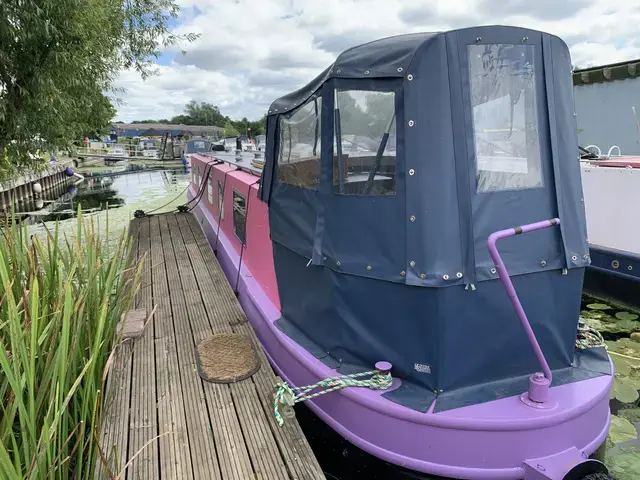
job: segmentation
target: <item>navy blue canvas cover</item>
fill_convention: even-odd
[[[350,49],[306,87],[272,103],[268,116],[266,161],[259,196],[269,203],[271,233],[282,314],[281,328],[328,364],[348,368],[369,368],[378,360],[389,360],[406,387],[388,397],[422,410],[429,395],[442,397],[438,410],[509,396],[539,366],[489,256],[486,240],[493,231],[557,217],[561,226],[503,240],[497,244],[539,341],[552,370],[579,369],[583,374],[561,374],[558,381],[573,381],[610,371],[594,361],[572,365],[584,267],[589,264],[578,157],[568,49],[558,37],[521,28],[495,26],[393,37]],[[352,112],[376,107],[390,109],[361,128],[376,140],[371,147],[351,125]],[[370,194],[371,179],[384,187]],[[514,146],[505,164],[505,145]],[[488,382],[500,388],[481,388]]]

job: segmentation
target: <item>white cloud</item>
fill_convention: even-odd
[[[640,57],[640,41],[637,36],[637,26],[640,22],[640,6],[627,0],[538,0],[353,0],[177,0],[183,9],[179,31],[200,33],[201,37],[194,43],[186,46],[187,55],[172,50],[173,60],[169,65],[160,67],[160,74],[143,81],[132,72],[122,73],[117,84],[127,90],[121,97],[126,104],[119,105],[117,119],[127,121],[149,118],[167,118],[182,113],[184,105],[191,100],[212,102],[232,117],[256,119],[263,115],[271,101],[304,85],[333,61],[337,54],[349,47],[389,35],[419,31],[430,31],[486,24],[516,25],[546,31],[560,36],[570,45],[574,65],[582,66],[608,63]]]

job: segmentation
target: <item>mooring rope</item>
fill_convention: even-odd
[[[590,326],[580,318],[578,324],[578,332],[575,344],[575,348],[583,350],[589,348],[601,347],[606,345],[604,338],[598,331]]]
[[[284,423],[283,413],[286,417],[293,416],[293,411],[292,407],[296,403],[312,399],[321,395],[335,391],[347,387],[366,387],[376,390],[385,390],[392,386],[392,378],[390,372],[382,372],[378,370],[372,370],[359,373],[329,378],[320,381],[312,385],[297,387],[290,387],[286,382],[278,383],[276,392],[274,396],[274,416],[281,427]],[[372,377],[364,380],[356,380],[356,378],[364,377],[370,376]],[[309,392],[318,388],[323,389],[311,394]],[[284,409],[281,415],[280,408]]]

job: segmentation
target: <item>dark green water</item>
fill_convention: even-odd
[[[66,234],[71,237],[75,236],[77,210],[79,206],[84,217],[92,219],[97,230],[107,232],[108,219],[108,241],[110,245],[115,245],[132,218],[135,211],[139,209],[148,212],[155,211],[159,213],[173,210],[187,200],[186,191],[189,181],[189,174],[185,168],[168,170],[109,170],[97,171],[93,169],[83,181],[71,181],[53,191],[48,192],[40,199],[22,203],[17,206],[18,217],[29,225],[30,233],[44,237],[47,230],[52,231],[58,221],[61,234]],[[80,169],[78,173],[85,174]]]

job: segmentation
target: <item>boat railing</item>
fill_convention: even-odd
[[[607,154],[608,158],[609,157],[613,156],[612,151],[615,149],[617,149],[618,153],[616,156],[622,156],[620,147],[617,145],[613,145],[609,150]]]
[[[559,218],[554,218],[547,220],[494,232],[488,237],[487,244],[489,252],[495,264],[498,275],[519,318],[542,370],[543,374],[537,373],[530,377],[529,382],[528,400],[537,404],[544,404],[547,400],[549,387],[552,381],[552,375],[551,370],[539,344],[524,310],[502,259],[498,251],[496,244],[498,240],[505,238],[554,226],[560,224]]]
[[[595,148],[597,151],[597,156],[600,157],[602,156],[602,152],[598,145],[593,144],[591,145],[587,145],[589,146],[585,147],[585,150],[591,150],[589,149]]]

